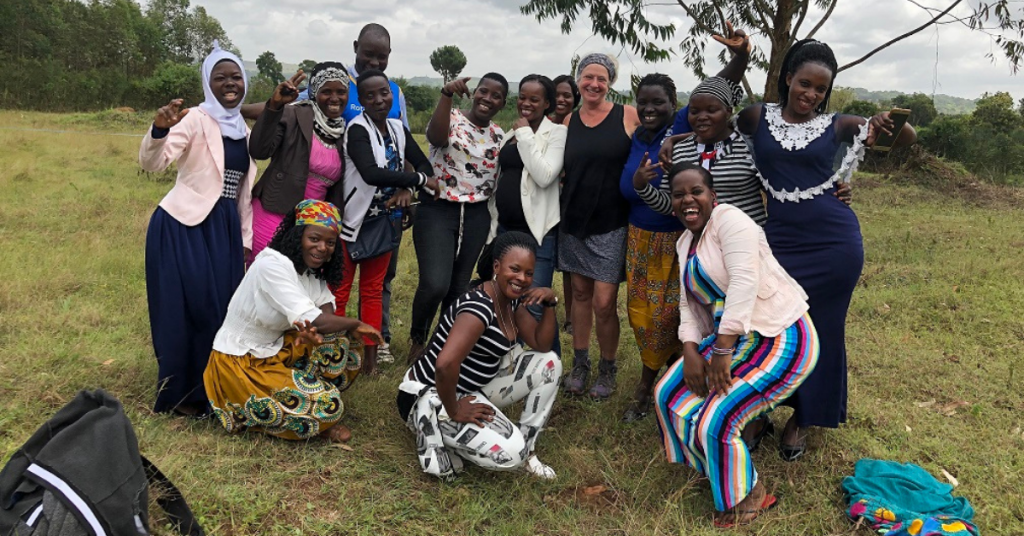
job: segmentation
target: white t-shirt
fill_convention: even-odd
[[[292,261],[274,249],[266,248],[259,253],[232,297],[223,326],[219,330],[213,343],[213,349],[228,355],[242,356],[249,353],[258,358],[266,358],[276,355],[283,346],[283,334],[293,328],[293,321],[313,321],[322,313],[320,306],[329,303],[334,306],[334,297],[325,281],[319,279],[310,273],[298,274]]]

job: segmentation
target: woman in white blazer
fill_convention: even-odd
[[[522,231],[534,237],[538,244],[533,282],[534,287],[551,288],[557,257],[557,225],[560,221],[559,178],[562,169],[567,128],[552,122],[546,117],[555,109],[555,86],[548,77],[532,73],[520,81],[517,103],[518,118],[513,125],[514,133],[505,137],[498,156],[499,172],[495,194],[492,198],[492,235],[510,231]],[[556,339],[553,351],[560,356],[560,345]],[[538,319],[542,310],[531,310]]]
[[[819,353],[818,336],[808,312],[807,295],[776,261],[760,226],[736,206],[717,203],[711,173],[695,163],[675,164],[668,174],[673,211],[686,228],[677,243],[681,285],[679,340],[683,343],[683,357],[670,367],[655,388],[656,408],[668,461],[687,464],[709,478],[715,505],[714,525],[723,528],[746,524],[777,502],[759,479],[741,432],[745,425],[789,397],[814,369]]]

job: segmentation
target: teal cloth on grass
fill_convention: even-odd
[[[952,486],[940,482],[918,465],[864,458],[856,463],[854,475],[843,479],[842,486],[848,507],[847,513],[851,519],[863,518],[873,529],[886,536],[978,536],[978,530],[971,522],[975,513],[966,498],[952,496]]]

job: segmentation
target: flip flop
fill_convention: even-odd
[[[769,493],[765,495],[760,507],[754,510],[733,510],[734,520],[739,517],[753,514],[753,517],[741,522],[734,521],[732,522],[725,522],[715,519],[713,523],[716,528],[728,529],[751,524],[762,512],[769,510],[775,507],[778,503],[777,497]]]

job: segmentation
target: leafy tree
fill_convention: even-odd
[[[862,100],[854,100],[840,110],[845,114],[856,115],[864,117],[871,117],[875,115],[879,112],[879,106],[873,102]]]
[[[162,43],[169,55],[169,59],[182,63],[194,63],[206,56],[212,48],[214,40],[218,40],[221,48],[238,53],[218,21],[207,13],[201,5],[190,10],[190,0],[149,0],[145,16],[160,27]]]
[[[433,110],[437,103],[438,99],[438,93],[437,88],[419,85],[412,85],[403,88],[407,106],[410,110],[417,111],[424,111]]]
[[[985,93],[977,102],[976,108],[972,115],[975,121],[981,124],[990,126],[1003,132],[1021,127],[1021,117],[1014,109],[1014,100],[1008,92],[998,92],[993,94]]]
[[[915,93],[911,95],[901,95],[897,96],[892,99],[892,105],[899,108],[910,109],[911,113],[908,120],[913,126],[927,126],[939,115],[931,97],[922,93]]]
[[[835,87],[832,93],[829,101],[828,110],[830,112],[837,112],[842,110],[856,99],[855,91],[851,88],[841,87]]]
[[[441,75],[446,83],[458,77],[467,63],[466,57],[460,49],[454,45],[448,45],[437,48],[430,54],[430,62],[433,69]]]
[[[273,52],[265,51],[256,59],[256,64],[260,75],[267,78],[276,85],[285,79],[282,71],[283,69],[282,63],[277,60]]]
[[[684,62],[697,76],[705,77],[705,49],[711,34],[723,32],[726,19],[760,38],[758,42],[768,42],[764,50],[754,50],[752,65],[768,73],[764,93],[766,101],[778,99],[777,80],[785,54],[796,40],[814,36],[833,13],[840,0],[675,0],[685,17],[693,22],[678,48]],[[650,0],[530,0],[520,8],[523,15],[532,15],[540,22],[550,19],[559,20],[562,33],[570,33],[582,12],[590,20],[593,32],[617,44],[627,46],[645,61],[651,62],[669,59],[673,51],[657,45],[656,41],[672,40],[677,32],[674,24],[662,24],[663,13],[649,13]],[[984,0],[969,2],[962,0],[903,0],[924,9],[931,17],[929,21],[903,34],[878,45],[856,60],[840,67],[840,71],[856,66],[880,51],[937,24],[959,24],[988,36],[1007,59],[1014,73],[1024,60],[1024,21],[1013,0]],[[892,1],[888,3],[900,9],[904,3]],[[876,13],[879,18],[887,17],[887,13]],[[726,60],[722,50],[718,60]],[[746,83],[747,94],[754,93]]]
[[[308,75],[318,63],[317,61],[309,59],[304,59],[298,66],[298,68]]]
[[[245,103],[259,103],[268,101],[273,94],[276,87],[279,82],[275,82],[262,74],[249,78],[249,86],[246,91]]]
[[[200,72],[197,65],[185,65],[167,60],[157,68],[153,75],[138,84],[141,95],[145,100],[137,105],[160,103],[165,103],[172,98],[182,98],[186,107],[196,105],[202,102],[204,97]]]

